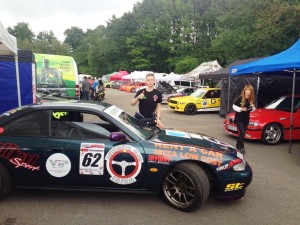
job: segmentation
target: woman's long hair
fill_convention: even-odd
[[[246,85],[243,90],[241,96],[242,96],[241,107],[244,107],[246,100],[245,95],[245,91],[248,90],[250,91],[250,96],[248,100],[250,104],[254,104],[254,89],[252,85]]]

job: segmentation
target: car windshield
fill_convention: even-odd
[[[200,98],[207,92],[205,90],[201,89],[197,89],[197,90],[189,95],[192,97],[196,98]]]
[[[185,88],[178,88],[180,89],[176,90],[177,93],[181,93],[184,92]]]
[[[155,132],[154,129],[151,128],[141,121],[133,117],[121,109],[116,106],[111,106],[105,110],[105,112],[132,131],[134,133],[140,137],[144,139],[149,139],[153,136]]]
[[[291,107],[292,99],[291,97],[282,97],[278,99],[265,106],[266,109],[272,109],[284,111],[291,111]],[[300,106],[300,98],[297,98],[297,96],[294,100],[294,110],[297,110]]]

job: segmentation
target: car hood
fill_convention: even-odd
[[[194,97],[188,96],[184,96],[176,98],[177,101],[180,102],[178,101],[183,102],[192,102],[196,100]]]
[[[223,142],[220,141],[212,137],[211,137],[201,134],[190,133],[181,131],[174,130],[170,130],[166,129],[167,130],[162,130],[159,134],[152,139],[153,142],[164,144],[178,145],[182,146],[200,148],[204,148],[222,152],[227,153],[235,153],[236,149],[232,146],[227,143]]]
[[[262,118],[274,118],[278,116],[278,117],[282,117],[289,116],[290,114],[290,112],[282,111],[271,109],[262,108],[258,108],[253,112],[250,113],[250,120],[260,120]],[[234,116],[234,112],[227,115],[230,117],[232,117]]]

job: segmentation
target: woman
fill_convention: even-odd
[[[235,112],[235,123],[239,132],[239,136],[237,140],[236,148],[243,154],[245,154],[244,141],[244,137],[249,123],[250,115],[250,111],[254,111],[255,110],[254,99],[254,90],[252,86],[250,85],[246,85],[243,90],[240,96],[234,101],[233,105],[233,109]]]

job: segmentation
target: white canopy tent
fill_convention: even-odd
[[[17,85],[18,103],[19,108],[21,105],[21,99],[20,86],[19,73],[18,60],[18,56],[17,41],[15,37],[8,33],[8,32],[4,27],[1,21],[0,22],[0,55],[14,55],[15,60],[16,74]]]
[[[146,74],[150,73],[154,73],[151,71],[135,71],[133,72],[128,75],[122,77],[122,80],[129,80],[140,81],[144,81],[146,77]]]
[[[162,81],[170,82],[171,81],[177,81],[181,80],[181,75],[176,74],[172,72],[172,73],[169,74],[158,79],[156,78],[157,80]]]
[[[203,74],[216,71],[220,69],[222,69],[222,67],[218,64],[217,60],[213,60],[215,61],[205,62],[203,63],[198,66],[198,67],[186,74],[182,75],[181,79],[184,80],[197,79],[199,78],[199,74]]]

